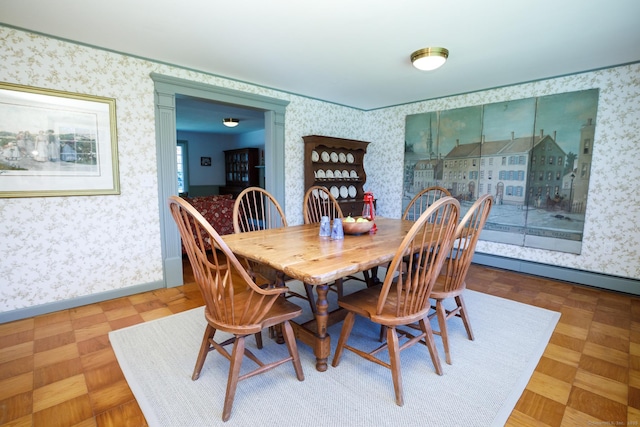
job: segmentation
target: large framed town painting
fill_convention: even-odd
[[[593,150],[598,99],[598,89],[589,90],[411,115],[406,117],[405,162],[403,210],[414,195],[422,189],[434,186],[444,187],[461,202],[463,215],[480,195],[491,194],[495,202],[481,238],[489,241],[579,254],[581,250]]]

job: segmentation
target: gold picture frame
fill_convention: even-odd
[[[100,195],[111,195],[120,194],[116,124],[115,99],[0,82],[0,198]]]

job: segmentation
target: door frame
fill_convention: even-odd
[[[166,202],[171,195],[177,195],[176,164],[175,147],[177,139],[175,103],[176,95],[186,95],[237,106],[254,108],[264,111],[265,117],[265,189],[275,196],[281,206],[285,206],[284,177],[284,133],[285,111],[289,101],[249,93],[159,74],[151,72],[150,76],[154,83],[154,94],[156,145],[161,242],[163,265],[163,279],[164,287],[175,287],[183,284],[181,241],[177,227],[172,218]]]

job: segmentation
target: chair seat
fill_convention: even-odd
[[[345,296],[341,299],[338,300],[338,305],[342,308],[357,313],[357,314],[367,318],[371,318],[371,313],[375,314],[377,303],[381,289],[381,285],[369,288],[365,288]]]
[[[436,299],[442,299],[451,298],[459,295],[463,293],[466,288],[466,283],[463,282],[459,287],[459,288],[448,291],[445,290],[445,276],[440,275],[436,281],[436,282],[431,293],[431,298]]]
[[[260,322],[251,325],[243,324],[241,325],[221,324],[209,313],[205,306],[205,317],[208,323],[217,329],[224,330],[229,333],[243,335],[255,334],[266,328],[279,324],[286,320],[290,320],[302,314],[302,309],[297,305],[288,301],[284,298],[278,298]],[[234,296],[234,310],[239,311],[244,310],[247,304],[252,304],[249,298],[252,293],[251,291],[244,291]],[[230,304],[227,304],[228,308],[230,308]]]
[[[394,326],[405,325],[416,322],[427,315],[431,306],[426,306],[423,310],[410,316],[401,317],[397,315],[396,310],[398,303],[396,288],[397,284],[392,285],[386,300],[382,313],[375,315],[382,288],[382,284],[366,288],[343,297],[338,303],[340,307],[372,320],[377,323],[388,326]]]

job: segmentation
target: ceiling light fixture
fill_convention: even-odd
[[[438,47],[431,47],[418,50],[411,54],[411,62],[417,69],[426,71],[435,70],[444,64],[448,58],[449,52],[446,48]]]
[[[239,122],[239,120],[234,118],[224,118],[223,120],[223,124],[228,127],[234,127],[238,126]]]

